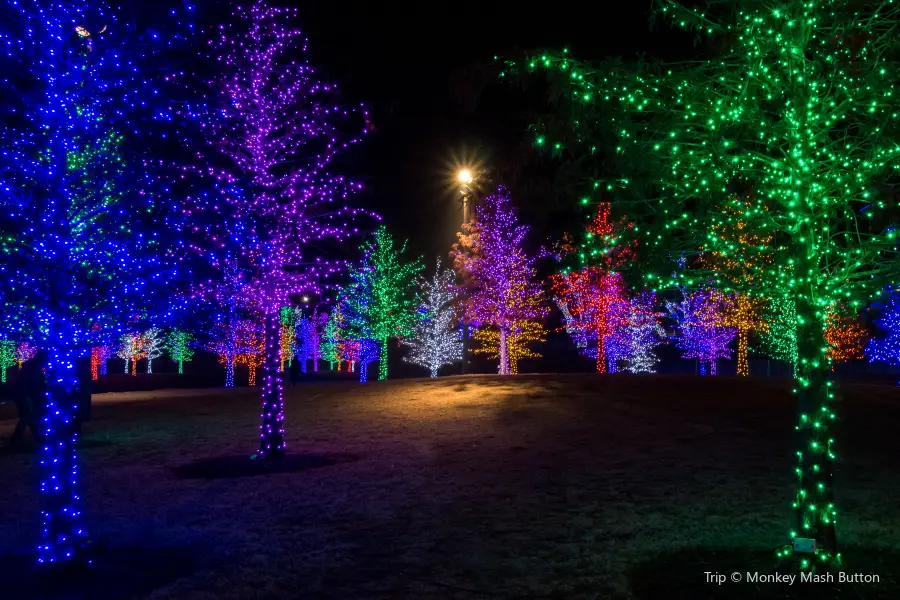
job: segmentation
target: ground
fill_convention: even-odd
[[[705,571],[772,570],[775,547],[783,543],[790,528],[793,485],[793,403],[784,383],[723,378],[570,375],[513,377],[469,376],[356,384],[338,381],[287,388],[287,430],[292,472],[255,475],[243,467],[257,437],[258,405],[253,390],[192,390],[95,395],[94,420],[85,427],[83,458],[84,499],[99,566],[115,572],[58,597],[247,600],[277,598],[380,600],[440,598],[691,599],[801,596],[863,598],[900,598],[900,395],[895,387],[863,386],[843,389],[838,447],[841,460],[836,480],[840,538],[847,557],[845,571],[877,574],[882,583],[841,586],[706,583]],[[45,593],[27,574],[28,558],[11,556],[32,549],[39,527],[32,454],[0,454],[0,556],[5,555],[0,588],[18,600]],[[8,436],[15,421],[0,421],[0,437]]]

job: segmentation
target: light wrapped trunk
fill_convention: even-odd
[[[509,374],[508,344],[507,341],[507,330],[501,327],[499,331],[499,362],[498,373],[501,375],[505,375]]]
[[[88,564],[89,560],[85,553],[85,541],[88,535],[84,529],[80,498],[77,489],[79,478],[76,420],[79,412],[77,391],[79,383],[75,368],[77,356],[71,348],[54,348],[49,351],[46,367],[47,388],[40,426],[41,442],[39,462],[43,523],[42,540],[38,547],[38,562],[42,564]],[[72,335],[61,335],[59,339],[72,339]],[[61,328],[72,329],[62,322]]]
[[[388,376],[388,339],[386,338],[381,341],[381,353],[379,365],[379,380],[386,380]]]
[[[748,354],[749,330],[741,327],[738,331],[738,347],[737,370],[737,374],[740,376],[749,376],[749,359]]]
[[[226,372],[225,387],[234,387],[234,355],[228,355],[225,358]]]
[[[260,431],[260,441],[257,455],[268,460],[283,457],[285,448],[284,434],[283,391],[281,365],[281,352],[280,333],[281,325],[279,317],[279,311],[276,309],[265,316],[265,356],[263,362],[263,373],[264,381],[261,391],[261,399],[262,409]]]
[[[605,340],[602,334],[598,332],[597,341],[597,349],[596,372],[602,374],[607,372],[607,366],[605,348]]]
[[[798,538],[815,540],[816,554],[798,554],[793,557],[802,570],[816,570],[817,566],[832,568],[840,563],[835,530],[836,513],[833,490],[834,450],[833,428],[836,417],[833,406],[835,391],[830,376],[829,362],[826,357],[827,346],[824,336],[826,325],[825,310],[815,306],[807,299],[815,296],[811,293],[797,299],[799,361],[796,373],[798,418],[796,428],[798,434],[797,463],[796,471],[798,478],[796,498],[793,505],[796,519],[796,527],[791,533],[792,545],[784,551],[793,556],[793,542]]]

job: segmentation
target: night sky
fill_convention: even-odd
[[[530,108],[521,91],[495,82],[482,65],[489,65],[495,55],[507,56],[516,50],[569,48],[575,58],[596,59],[613,56],[634,57],[641,53],[667,59],[692,47],[692,39],[674,34],[661,24],[650,28],[649,0],[615,4],[615,9],[602,7],[608,3],[558,2],[539,5],[539,10],[526,10],[520,2],[470,2],[404,4],[402,8],[384,8],[382,3],[296,2],[302,16],[301,25],[310,41],[310,59],[325,75],[341,84],[347,103],[363,101],[370,107],[376,129],[352,159],[353,170],[366,181],[367,191],[357,201],[382,213],[389,228],[400,237],[409,239],[410,249],[431,264],[436,255],[446,256],[461,220],[458,190],[447,186],[454,160],[478,160],[489,169],[492,182],[508,184],[522,209],[522,219],[533,226],[532,243],[539,243],[553,230],[552,223],[575,218],[576,200],[555,206],[538,198],[516,195],[517,185],[528,176],[514,170],[529,170],[528,153],[523,154]]]

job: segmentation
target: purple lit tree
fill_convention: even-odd
[[[320,82],[310,64],[291,58],[307,49],[302,33],[291,24],[298,10],[270,7],[258,1],[235,10],[231,25],[221,26],[218,37],[210,42],[218,76],[209,83],[210,98],[192,114],[202,120],[210,144],[218,154],[205,170],[216,180],[215,193],[196,195],[194,210],[228,214],[232,220],[247,224],[238,258],[249,277],[243,293],[252,296],[264,314],[265,357],[263,362],[262,411],[257,458],[278,458],[284,454],[283,403],[279,309],[290,304],[292,295],[318,290],[338,266],[310,253],[327,241],[341,243],[357,232],[352,222],[364,212],[340,204],[361,185],[328,171],[330,163],[341,152],[359,139],[346,134],[348,117],[367,117],[365,110],[347,110],[334,104],[335,86]],[[222,240],[227,234],[209,234],[208,238]],[[217,227],[213,219],[207,229]],[[364,134],[367,122],[359,128]]]
[[[676,303],[667,301],[666,306],[669,314],[675,323],[678,333],[675,338],[677,347],[684,350],[683,358],[697,358],[700,362],[700,375],[706,375],[708,366],[710,375],[716,375],[718,358],[731,358],[732,350],[726,346],[737,336],[737,329],[723,326],[723,295],[713,290],[700,290],[688,293],[682,288],[682,301]]]
[[[528,256],[522,245],[529,228],[518,223],[516,211],[511,202],[507,188],[500,186],[497,192],[487,197],[482,205],[476,207],[476,217],[469,223],[463,225],[464,230],[451,252],[454,269],[464,282],[461,291],[468,296],[465,311],[467,321],[496,326],[499,336],[500,374],[509,374],[508,339],[517,322],[540,319],[548,313],[541,287],[535,280],[534,259]]]

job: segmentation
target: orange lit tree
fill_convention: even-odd
[[[825,339],[828,344],[827,356],[829,360],[839,363],[862,359],[865,357],[864,351],[868,336],[868,332],[855,316],[848,313],[844,307],[838,305],[829,310],[825,332]]]

